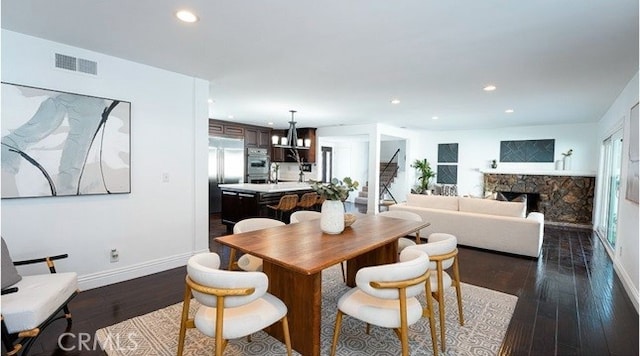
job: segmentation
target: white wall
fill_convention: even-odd
[[[8,31],[2,29],[2,81],[31,86],[122,100],[131,102],[131,194],[19,199],[2,199],[1,204],[1,231],[15,260],[69,252],[70,258],[57,263],[60,271],[77,271],[81,289],[87,289],[156,272],[185,264],[187,258],[197,251],[208,250],[207,121],[208,82],[203,80],[93,52]],[[53,68],[53,61],[55,52],[97,61],[99,76],[92,76]],[[113,248],[120,250],[120,262],[109,263],[109,251]],[[163,183],[161,178],[164,173],[169,174],[169,182]]]
[[[453,143],[458,143],[458,195],[481,195],[483,191],[483,175],[481,171],[489,169],[492,159],[498,160],[498,170],[517,170],[518,172],[549,171],[555,170],[555,163],[499,163],[500,141],[511,140],[555,139],[555,155],[557,160],[562,159],[562,152],[573,149],[572,171],[596,172],[598,162],[593,158],[598,156],[598,148],[594,147],[597,125],[593,124],[554,125],[478,130],[435,131],[425,131],[419,134],[418,144],[414,146],[415,152],[408,150],[413,156],[409,161],[426,158],[434,171],[437,171],[437,154],[438,144]]]
[[[623,145],[623,154],[621,171],[622,183],[620,189],[620,196],[618,208],[617,237],[615,250],[611,256],[616,270],[637,310],[638,310],[639,286],[639,235],[639,205],[625,199],[626,185],[626,178],[628,170],[629,134],[629,123],[630,109],[639,101],[639,82],[637,72],[606,113],[597,124],[597,142],[593,145],[599,149],[603,140],[609,136],[620,127],[624,128]],[[597,198],[602,194],[598,189]]]

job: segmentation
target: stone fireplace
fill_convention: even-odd
[[[592,218],[595,187],[595,177],[588,175],[571,175],[562,171],[552,173],[548,172],[543,174],[525,173],[520,174],[512,173],[484,173],[484,189],[488,192],[502,192],[514,196],[527,193],[528,211],[539,211],[545,215],[545,223],[574,226],[592,227]],[[532,198],[538,202],[529,203]]]

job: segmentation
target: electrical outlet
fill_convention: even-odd
[[[117,249],[111,249],[110,254],[110,261],[111,263],[118,262],[119,260],[119,253]]]

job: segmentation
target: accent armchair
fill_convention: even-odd
[[[27,355],[34,342],[44,329],[54,321],[60,319],[67,319],[68,326],[72,323],[71,314],[67,305],[72,298],[76,296],[78,291],[77,276],[76,272],[57,273],[53,261],[69,257],[67,254],[22,261],[12,261],[4,239],[2,239],[2,294],[1,298],[2,314],[1,331],[2,343],[8,355],[15,355],[19,353]],[[50,273],[46,274],[20,276],[15,266],[46,262]]]

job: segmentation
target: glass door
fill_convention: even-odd
[[[601,235],[605,237],[611,247],[615,247],[617,232],[617,224],[619,195],[622,152],[622,130],[619,130],[603,142],[603,187],[602,194],[603,200],[601,204],[600,225],[597,229]]]

